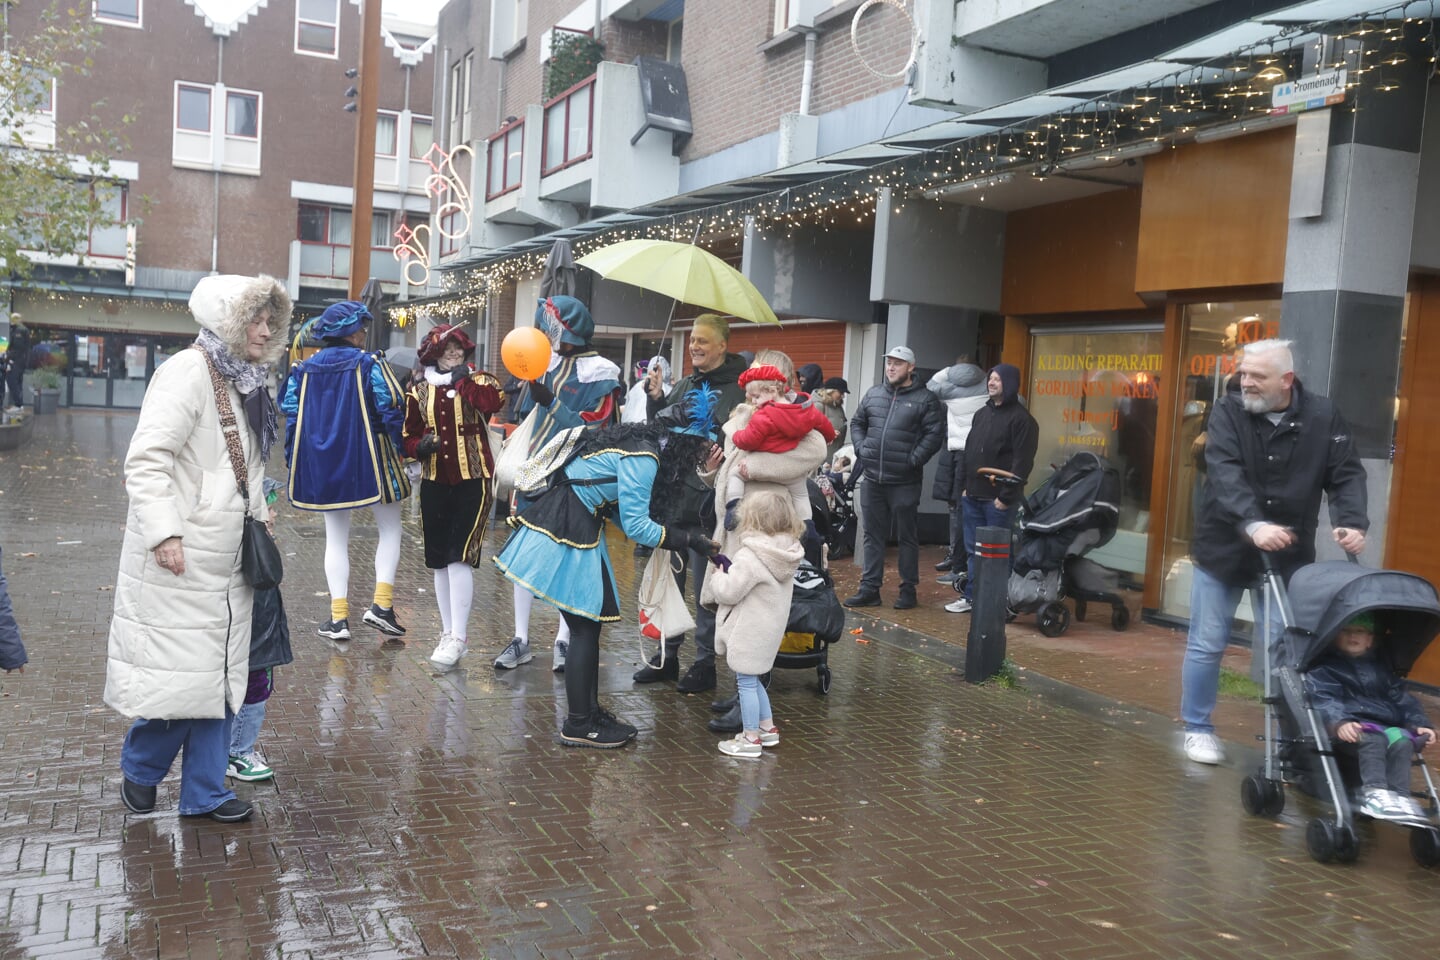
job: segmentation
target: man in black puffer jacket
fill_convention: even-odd
[[[987,382],[988,401],[975,413],[965,447],[965,491],[962,502],[964,540],[968,544],[975,544],[979,526],[1009,527],[1013,525],[1016,503],[1023,498],[1023,484],[998,484],[978,472],[983,468],[1002,469],[1026,480],[1032,468],[1038,444],[1038,424],[1019,400],[1020,371],[1014,365],[1001,363],[991,369]],[[973,599],[972,592],[976,577],[975,559],[972,552],[965,596],[947,605],[945,610],[956,613],[969,612]]]
[[[907,346],[892,347],[885,357],[885,383],[873,387],[864,395],[851,422],[851,437],[865,481],[861,495],[864,542],[864,568],[858,592],[844,601],[847,607],[879,606],[884,573],[884,552],[893,520],[899,547],[898,566],[901,582],[894,609],[908,609],[916,606],[916,589],[919,579],[917,520],[924,464],[946,443],[945,410],[936,395],[914,378],[915,355]]]

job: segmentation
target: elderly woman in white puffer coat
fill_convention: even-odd
[[[263,467],[278,433],[278,417],[266,388],[270,365],[283,353],[292,303],[282,285],[271,277],[211,276],[198,283],[188,304],[201,329],[193,348],[179,352],[157,369],[147,390],[125,462],[125,480],[129,504],[108,646],[105,702],[124,715],[137,718],[126,735],[121,754],[122,802],[136,814],[154,809],[157,788],[183,748],[179,813],[232,823],[250,817],[251,807],[225,787],[231,720],[246,696],[253,592],[240,572],[239,553],[245,509],[222,429],[214,375],[230,400],[245,468],[252,516],[268,518],[263,489]]]

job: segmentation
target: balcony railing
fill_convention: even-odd
[[[513,122],[503,127],[489,138],[489,142],[486,199],[488,201],[519,188],[522,180],[524,119]]]
[[[342,280],[350,278],[350,246],[346,244],[334,244],[310,242],[302,242],[300,246],[300,276],[305,277]],[[374,278],[387,282],[399,282],[401,266],[392,256],[392,247],[372,247],[370,272]]]
[[[544,135],[541,164],[541,176],[546,176],[592,157],[594,124],[594,87],[596,76],[592,75],[544,105]]]

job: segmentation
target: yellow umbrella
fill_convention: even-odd
[[[668,296],[678,301],[707,308],[753,322],[779,325],[780,321],[752,283],[737,270],[713,255],[694,245],[662,240],[634,239],[613,244],[583,256],[576,261],[607,279],[628,284]]]

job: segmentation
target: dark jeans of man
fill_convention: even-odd
[[[861,499],[865,553],[860,588],[865,592],[878,593],[884,579],[884,564],[886,544],[893,525],[899,546],[898,571],[902,587],[915,588],[919,581],[917,517],[922,483],[886,484],[867,480],[861,486]]]
[[[967,568],[969,552],[964,538],[963,517],[963,505],[959,499],[949,506],[949,542],[946,555],[952,560],[952,572],[957,573]]]
[[[962,499],[964,536],[968,557],[968,578],[965,590],[965,599],[973,601],[973,589],[978,571],[975,557],[974,548],[980,527],[993,526],[1011,529],[1015,512],[1014,508],[1002,509],[995,507],[993,498],[982,498],[966,495]]]
[[[699,602],[707,569],[709,565],[707,558],[692,550],[683,554],[684,566],[675,576],[683,594],[688,573],[693,579],[693,598],[695,606],[695,661],[713,660],[715,656],[714,640],[715,628],[715,612],[702,607]],[[682,635],[666,638],[667,659],[675,654],[684,639]]]
[[[7,392],[6,390],[6,405],[13,407],[23,406],[23,382],[24,368],[17,363],[6,375]]]

